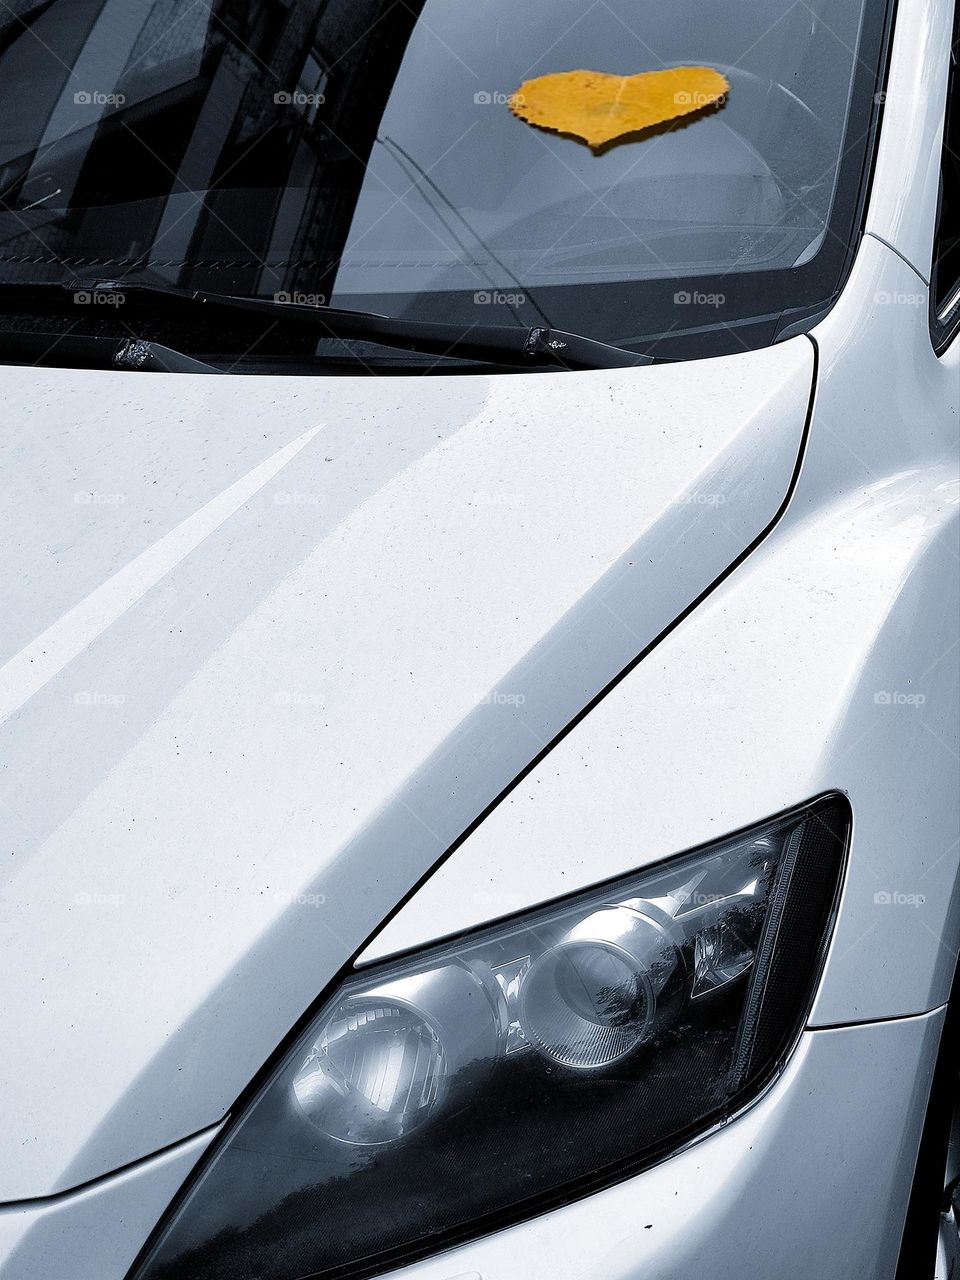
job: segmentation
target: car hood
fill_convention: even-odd
[[[203,377],[3,368],[2,643],[0,675],[0,817],[4,830],[0,938],[5,1013],[0,1072],[0,1200],[43,1196],[84,1183],[218,1121],[298,1018],[431,866],[558,732],[761,535],[783,504],[798,463],[814,374],[813,345],[799,337],[774,349],[690,364],[569,375],[391,379]]]

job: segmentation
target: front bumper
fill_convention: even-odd
[[[753,1106],[732,1122],[647,1172],[575,1203],[390,1274],[396,1280],[675,1280],[706,1273],[714,1280],[809,1280],[883,1280],[894,1275],[902,1226],[944,1014],[940,1009],[920,1016],[806,1032],[780,1078]],[[217,1130],[210,1130],[164,1153],[72,1193],[0,1210],[0,1274],[6,1280],[122,1280],[156,1221]]]

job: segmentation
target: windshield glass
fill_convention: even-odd
[[[752,345],[749,324],[775,324],[785,310],[815,306],[836,292],[853,235],[879,57],[878,6],[862,0],[741,0],[737,3],[535,0],[4,0],[0,7],[0,281],[73,283],[79,279],[142,280],[185,288],[293,299],[431,320],[552,325],[611,342],[634,345],[716,330],[727,347]],[[730,85],[726,99],[595,152],[567,132],[535,127],[511,111],[507,98],[531,78],[580,68],[623,76],[686,65],[714,67]]]

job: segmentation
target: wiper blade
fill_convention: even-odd
[[[336,308],[300,305],[272,299],[183,290],[149,282],[99,281],[95,283],[79,282],[68,285],[0,285],[0,305],[4,297],[15,295],[25,298],[40,295],[63,297],[79,290],[91,293],[122,293],[125,299],[142,297],[163,302],[166,306],[257,313],[295,326],[315,329],[320,337],[371,342],[401,350],[435,356],[508,364],[515,367],[551,367],[571,369],[609,369],[653,364],[655,358],[576,334],[544,326],[439,323]]]
[[[223,372],[214,366],[197,360],[181,352],[155,342],[129,338],[120,342],[113,354],[112,363],[114,367],[130,371],[217,374]]]
[[[547,326],[503,326],[430,322],[334,308],[303,306],[261,298],[247,298],[201,292],[186,295],[197,301],[234,310],[248,310],[277,317],[278,312],[296,317],[299,323],[312,326],[326,336],[377,342],[391,347],[440,357],[451,356],[487,362],[493,360],[521,366],[552,366],[569,369],[610,369],[653,364],[653,357]]]
[[[0,361],[31,364],[48,363],[51,358],[84,368],[105,369],[111,368],[129,371],[216,374],[221,370],[162,344],[133,337],[121,339],[64,332],[0,332]]]

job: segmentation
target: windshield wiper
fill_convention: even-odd
[[[315,327],[323,336],[372,342],[423,354],[510,363],[520,365],[549,365],[571,369],[601,369],[638,366],[652,363],[654,358],[578,335],[544,326],[523,327],[429,322],[336,308],[305,306],[265,298],[243,297],[198,291],[169,290],[151,285],[109,283],[95,288],[154,293],[233,311],[247,311],[272,316],[295,317],[300,324]]]
[[[320,337],[370,342],[410,352],[521,367],[549,367],[584,370],[641,366],[653,363],[655,358],[579,335],[544,326],[437,323],[327,307],[299,305],[272,299],[183,290],[150,283],[115,281],[99,281],[93,284],[0,286],[0,302],[15,293],[26,298],[35,293],[66,295],[81,290],[93,293],[116,293],[128,298],[152,298],[174,308],[261,314],[281,323],[315,329]]]
[[[52,362],[85,368],[104,369],[113,368],[129,371],[216,374],[222,370],[162,344],[135,338],[118,339],[95,335],[22,331],[4,331],[0,327],[0,360],[36,364]]]

